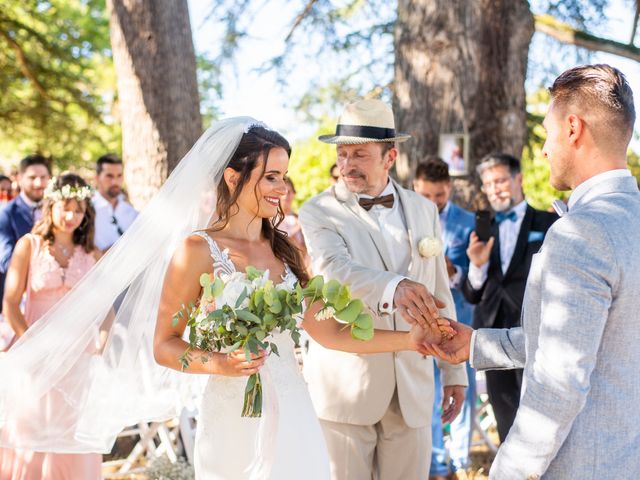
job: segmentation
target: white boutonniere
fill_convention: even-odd
[[[421,256],[428,259],[429,258],[437,256],[441,254],[443,250],[443,246],[441,240],[434,237],[425,237],[419,241],[418,246],[418,250]]]

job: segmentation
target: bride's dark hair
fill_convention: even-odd
[[[224,180],[219,183],[217,195],[217,211],[219,218],[209,229],[213,231],[219,231],[227,225],[231,217],[237,213],[231,210],[236,203],[239,195],[249,179],[260,158],[263,158],[261,179],[265,172],[268,155],[273,148],[283,148],[290,157],[291,148],[287,140],[277,132],[258,126],[253,126],[242,137],[238,146],[227,167],[232,169],[240,174],[237,185],[232,194]],[[269,240],[275,256],[289,266],[301,283],[305,284],[309,279],[300,250],[289,241],[286,233],[278,229],[278,225],[284,220],[284,213],[280,205],[276,216],[271,219],[263,218],[262,223],[262,233]],[[253,190],[257,200],[258,196],[257,190]]]

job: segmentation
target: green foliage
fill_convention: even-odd
[[[200,107],[204,129],[208,128],[219,117],[219,111],[216,106],[218,99],[222,97],[222,86],[220,78],[220,63],[206,55],[197,55],[196,59],[198,82],[198,88],[200,96]]]
[[[330,168],[336,161],[336,153],[335,146],[321,142],[316,138],[320,135],[329,134],[335,131],[335,119],[325,118],[319,129],[308,139],[297,143],[293,146],[288,175],[296,187],[296,196],[294,204],[295,210],[306,201],[331,186]]]
[[[114,99],[115,73],[110,57],[108,20],[104,0],[4,0],[0,15],[0,88],[3,93],[0,97],[0,156],[15,160],[26,154],[36,151],[52,156],[56,165],[60,168],[91,163],[99,154],[119,149],[119,127],[111,116],[111,110]]]
[[[548,91],[542,88],[527,97],[527,120],[528,138],[523,150],[521,161],[523,176],[523,187],[527,200],[534,208],[546,210],[550,207],[553,200],[568,198],[569,192],[560,192],[554,189],[549,183],[550,169],[549,164],[542,154],[542,149],[546,137],[546,133],[542,124],[550,99]]]
[[[640,184],[640,154],[630,149],[628,152],[627,157],[628,167],[634,176]]]

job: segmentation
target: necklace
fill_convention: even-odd
[[[58,244],[58,246],[62,254],[65,258],[69,258],[71,255],[71,253],[67,247],[61,244]]]

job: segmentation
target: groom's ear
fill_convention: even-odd
[[[233,169],[229,167],[225,169],[223,174],[224,180],[230,192],[234,192],[236,187],[238,183],[240,174]]]

